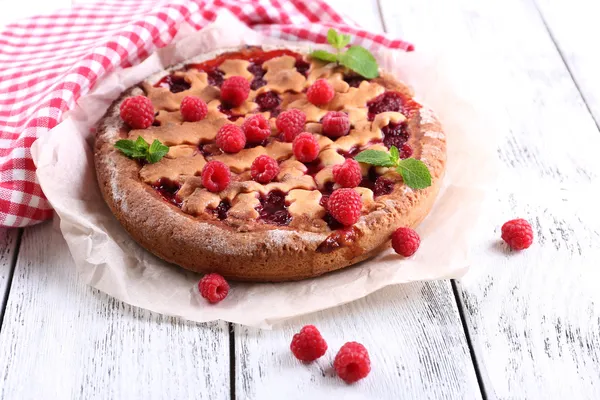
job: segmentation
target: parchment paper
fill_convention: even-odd
[[[481,122],[473,108],[458,96],[469,88],[470,75],[433,57],[420,54],[391,51],[376,54],[380,65],[414,87],[418,98],[436,110],[445,127],[448,139],[448,166],[445,180],[434,209],[417,230],[422,238],[422,246],[413,258],[403,259],[389,250],[370,260],[349,268],[317,278],[293,283],[263,284],[233,283],[228,297],[219,304],[210,305],[199,296],[196,286],[200,276],[160,260],[136,244],[119,224],[103,201],[96,182],[92,153],[93,135],[90,131],[112,102],[123,90],[165,67],[202,53],[240,44],[276,44],[282,41],[263,37],[246,27],[228,13],[223,13],[213,24],[197,33],[186,27],[173,44],[155,53],[140,65],[113,73],[102,81],[93,92],[79,101],[79,106],[59,125],[34,143],[32,150],[39,180],[44,192],[60,218],[60,228],[84,282],[125,302],[157,312],[202,322],[219,319],[264,328],[288,318],[343,304],[360,298],[388,285],[415,281],[461,277],[469,267],[469,238],[476,224],[486,191],[492,186],[495,173],[493,135]]]

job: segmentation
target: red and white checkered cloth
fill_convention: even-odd
[[[382,47],[412,51],[412,44],[362,30],[353,22],[343,18],[322,0],[182,0],[166,1],[146,0],[110,0],[91,4],[83,4],[49,15],[35,17],[8,25],[0,34],[0,226],[21,227],[35,224],[51,217],[52,209],[42,192],[36,178],[30,147],[38,136],[56,126],[67,111],[101,79],[116,68],[134,65],[159,48],[169,44],[184,21],[199,29],[213,21],[220,10],[227,9],[248,25],[265,34],[289,40],[306,40],[322,43],[326,42],[326,32],[331,27],[352,35],[353,42],[372,49]]]

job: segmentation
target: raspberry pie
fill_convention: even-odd
[[[446,161],[445,136],[433,112],[413,99],[411,89],[383,71],[378,78],[368,80],[336,64],[319,61],[296,49],[245,47],[204,55],[162,72],[125,91],[100,121],[95,148],[95,162],[99,184],[105,200],[116,217],[136,241],[159,257],[193,271],[218,273],[229,279],[252,281],[287,281],[317,276],[367,259],[389,246],[391,235],[399,227],[414,227],[427,215],[438,192]],[[365,149],[386,150],[396,146],[400,158],[412,157],[425,163],[431,174],[431,187],[418,190],[409,188],[394,168],[376,167],[352,160]],[[163,158],[132,159],[115,147],[118,140],[143,138],[153,152],[157,140],[164,149]],[[148,119],[148,98],[155,112],[152,124]]]

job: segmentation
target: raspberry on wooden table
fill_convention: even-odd
[[[293,152],[295,156],[299,161],[304,163],[311,162],[317,159],[318,155],[319,155],[320,147],[318,142],[314,135],[308,132],[304,132],[296,136],[293,142]]]
[[[522,250],[530,247],[533,241],[533,231],[529,222],[523,219],[513,219],[504,224],[501,229],[502,234],[501,237],[513,250]]]
[[[337,138],[342,136],[347,135],[350,129],[351,125],[349,118],[347,114],[343,112],[334,111],[330,111],[323,117],[322,122],[322,128],[323,134],[331,138]]]
[[[204,276],[199,282],[198,286],[201,296],[206,299],[211,303],[217,303],[223,300],[228,294],[230,288],[228,282],[220,275],[215,273],[211,273]]]
[[[360,195],[355,190],[348,188],[342,188],[334,191],[330,196],[327,203],[327,209],[333,218],[345,226],[350,226],[356,223],[359,219],[361,215],[362,205],[362,200]]]
[[[214,160],[208,162],[203,168],[201,176],[203,186],[211,192],[219,192],[225,190],[229,186],[231,175],[229,167],[225,164],[219,161]]]
[[[248,97],[250,90],[250,84],[244,77],[238,76],[232,76],[223,82],[221,89],[221,101],[231,106],[236,107],[241,105]]]
[[[334,368],[338,376],[347,383],[353,383],[366,377],[370,373],[371,369],[370,357],[366,348],[362,344],[355,342],[347,342],[339,350],[334,360]]]
[[[150,99],[144,96],[140,95],[139,96],[129,97],[122,102],[120,106],[120,118],[133,129],[145,129],[151,126],[154,121],[154,114],[155,116],[154,108]]]
[[[282,139],[286,142],[292,142],[297,135],[304,130],[306,119],[305,113],[300,110],[296,109],[292,109],[283,112],[279,114],[276,120],[276,126],[278,130],[282,133]]]
[[[314,361],[324,355],[328,347],[326,342],[322,337],[317,328],[313,325],[306,325],[301,329],[299,333],[295,334],[290,345],[290,349],[297,359],[306,362]]]
[[[185,96],[181,102],[180,111],[184,120],[190,122],[194,122],[199,121],[207,117],[208,110],[207,105],[205,101],[200,98],[196,96]]]
[[[267,139],[271,135],[271,131],[269,123],[267,119],[261,114],[257,114],[249,117],[244,121],[242,125],[242,129],[246,137],[247,142],[252,143],[260,143]]]
[[[219,129],[216,136],[216,143],[218,147],[222,150],[227,153],[236,153],[240,151],[245,147],[246,143],[246,137],[244,133],[241,128],[235,125],[231,124],[226,124]]]
[[[362,175],[360,165],[356,160],[350,158],[345,160],[343,164],[334,165],[333,170],[333,175],[334,181],[342,187],[349,188],[357,187],[362,180]]]
[[[327,104],[333,99],[335,95],[335,91],[333,87],[327,80],[323,79],[317,79],[308,89],[306,95],[308,100],[313,104],[318,106]]]
[[[392,246],[395,251],[399,254],[405,257],[410,257],[416,252],[420,245],[420,238],[417,232],[410,228],[406,227],[401,227],[396,230],[392,235]]]
[[[257,182],[265,184],[271,182],[278,174],[280,169],[278,164],[276,160],[271,157],[267,155],[259,155],[253,162],[251,166],[251,173],[252,179]]]

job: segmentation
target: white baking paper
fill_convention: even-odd
[[[432,56],[388,50],[376,55],[382,68],[395,74],[415,88],[418,98],[436,110],[445,127],[448,140],[448,166],[444,183],[434,208],[417,230],[422,237],[422,245],[414,257],[404,259],[389,250],[372,259],[334,273],[300,282],[269,284],[232,283],[229,296],[220,303],[211,306],[198,295],[196,285],[201,276],[162,261],[135,243],[120,225],[104,202],[97,186],[92,156],[93,126],[123,90],[163,68],[202,53],[241,44],[281,44],[278,40],[263,37],[239,22],[231,15],[225,12],[211,25],[199,32],[193,32],[188,28],[182,29],[175,43],[158,51],[139,65],[113,73],[98,84],[94,91],[80,100],[77,108],[60,124],[35,142],[32,149],[38,177],[43,190],[60,219],[60,228],[84,282],[122,301],[157,312],[201,322],[219,319],[264,328],[292,317],[340,305],[360,298],[388,285],[424,280],[455,278],[463,275],[469,267],[469,238],[476,224],[486,191],[492,187],[495,169],[494,136],[478,117],[478,113],[458,95],[469,90],[469,74]]]

